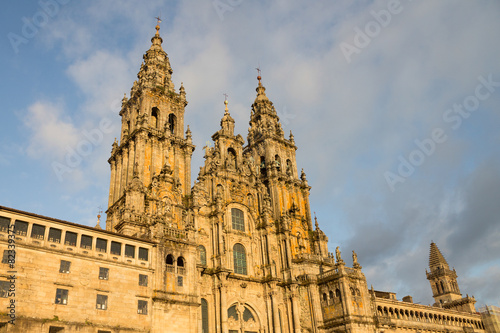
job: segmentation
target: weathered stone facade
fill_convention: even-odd
[[[428,276],[436,302],[434,307],[413,304],[410,297],[401,302],[394,295],[370,289],[353,250],[353,268],[345,266],[339,249],[329,254],[326,234],[321,231],[317,220],[312,221],[309,200],[309,187],[304,170],[298,173],[293,134],[285,137],[275,109],[258,76],[257,97],[252,105],[247,145],[241,135],[235,135],[227,100],[219,130],[212,135],[213,145],[205,146],[205,162],[191,188],[191,157],[194,149],[189,128],[184,132],[184,114],[187,103],[185,89],[181,86],[177,93],[171,80],[172,70],[157,30],[128,98],[124,97],[120,114],[122,118],[121,138],[113,144],[110,160],[111,174],[106,230],[78,225],[0,206],[0,249],[4,254],[0,275],[1,299],[0,332],[146,332],[298,333],[303,332],[420,332],[485,331],[480,316],[475,313],[473,298],[461,297],[456,278],[435,244],[431,245],[430,270]],[[9,324],[9,305],[15,300],[15,325]],[[9,245],[15,245],[15,259],[9,259]],[[15,288],[15,296],[9,296],[10,285]],[[15,283],[7,282],[15,274]]]

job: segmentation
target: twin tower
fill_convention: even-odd
[[[120,114],[122,122],[120,140],[114,142],[110,158],[111,174],[106,230],[155,242],[155,250],[152,256],[153,270],[152,327],[169,327],[168,332],[325,332],[344,331],[375,332],[377,325],[374,315],[375,292],[368,289],[365,278],[353,251],[353,268],[346,267],[338,248],[335,256],[328,252],[327,237],[312,220],[309,201],[309,186],[304,172],[298,173],[293,134],[286,138],[275,109],[258,77],[257,95],[251,107],[250,126],[246,142],[241,135],[234,134],[234,122],[226,103],[219,130],[212,135],[213,146],[205,147],[205,162],[191,188],[191,161],[194,148],[189,127],[184,127],[184,114],[187,103],[184,86],[176,90],[172,81],[172,70],[167,54],[162,48],[162,39],[157,25],[156,31],[128,98],[124,97]],[[455,273],[443,264],[438,248],[431,247],[431,271],[428,275],[437,301],[447,303],[461,299]],[[176,318],[174,324],[167,318]]]

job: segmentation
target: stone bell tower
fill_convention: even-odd
[[[437,305],[441,307],[463,311],[471,312],[475,312],[475,301],[474,297],[465,296],[463,299],[457,282],[457,274],[455,269],[451,270],[446,260],[434,242],[432,242],[430,246],[429,264],[430,272],[426,272],[427,278],[430,282],[433,295]]]
[[[273,221],[279,221],[277,232],[284,235],[290,243],[290,250],[292,259],[299,254],[319,254],[323,249],[323,256],[327,256],[326,239],[319,242],[309,236],[313,231],[309,201],[309,195],[310,187],[307,182],[306,176],[303,170],[300,174],[297,172],[296,155],[297,148],[291,131],[289,138],[285,138],[275,107],[266,95],[260,74],[258,78],[257,95],[253,104],[250,119],[250,126],[247,139],[248,143],[244,150],[244,155],[250,156],[251,160],[255,163],[258,180],[262,187],[260,191],[261,199],[268,215],[264,215],[263,225],[267,225]]]
[[[189,129],[184,133],[184,114],[187,103],[183,85],[176,93],[171,77],[173,72],[167,54],[162,47],[162,41],[157,24],[150,49],[145,53],[139,72],[131,90],[129,99],[123,98],[120,114],[122,121],[120,140],[113,143],[111,155],[109,161],[111,168],[111,176],[106,226],[108,230],[139,237],[156,237],[165,228],[183,229],[192,224],[184,204],[191,191],[190,171],[192,154],[195,148],[191,140],[191,133]]]

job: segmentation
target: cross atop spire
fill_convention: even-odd
[[[157,21],[157,24],[155,28],[156,30],[156,36],[159,36],[160,24],[162,21],[160,17],[161,16],[156,16],[158,17],[155,17]]]

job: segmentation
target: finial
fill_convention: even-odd
[[[260,85],[261,83],[261,71],[260,66],[256,68],[256,69],[258,73],[257,79],[258,79]]]
[[[317,219],[316,214],[314,211],[315,226],[317,230],[319,229],[319,225]]]
[[[100,224],[100,220],[102,212],[102,207],[100,206],[97,208],[99,209],[97,217],[97,223],[95,227],[97,229],[101,229]]]
[[[228,114],[229,110],[228,112],[228,102],[227,97],[229,96],[225,93],[223,94],[225,98],[224,102],[225,106],[225,114]]]

